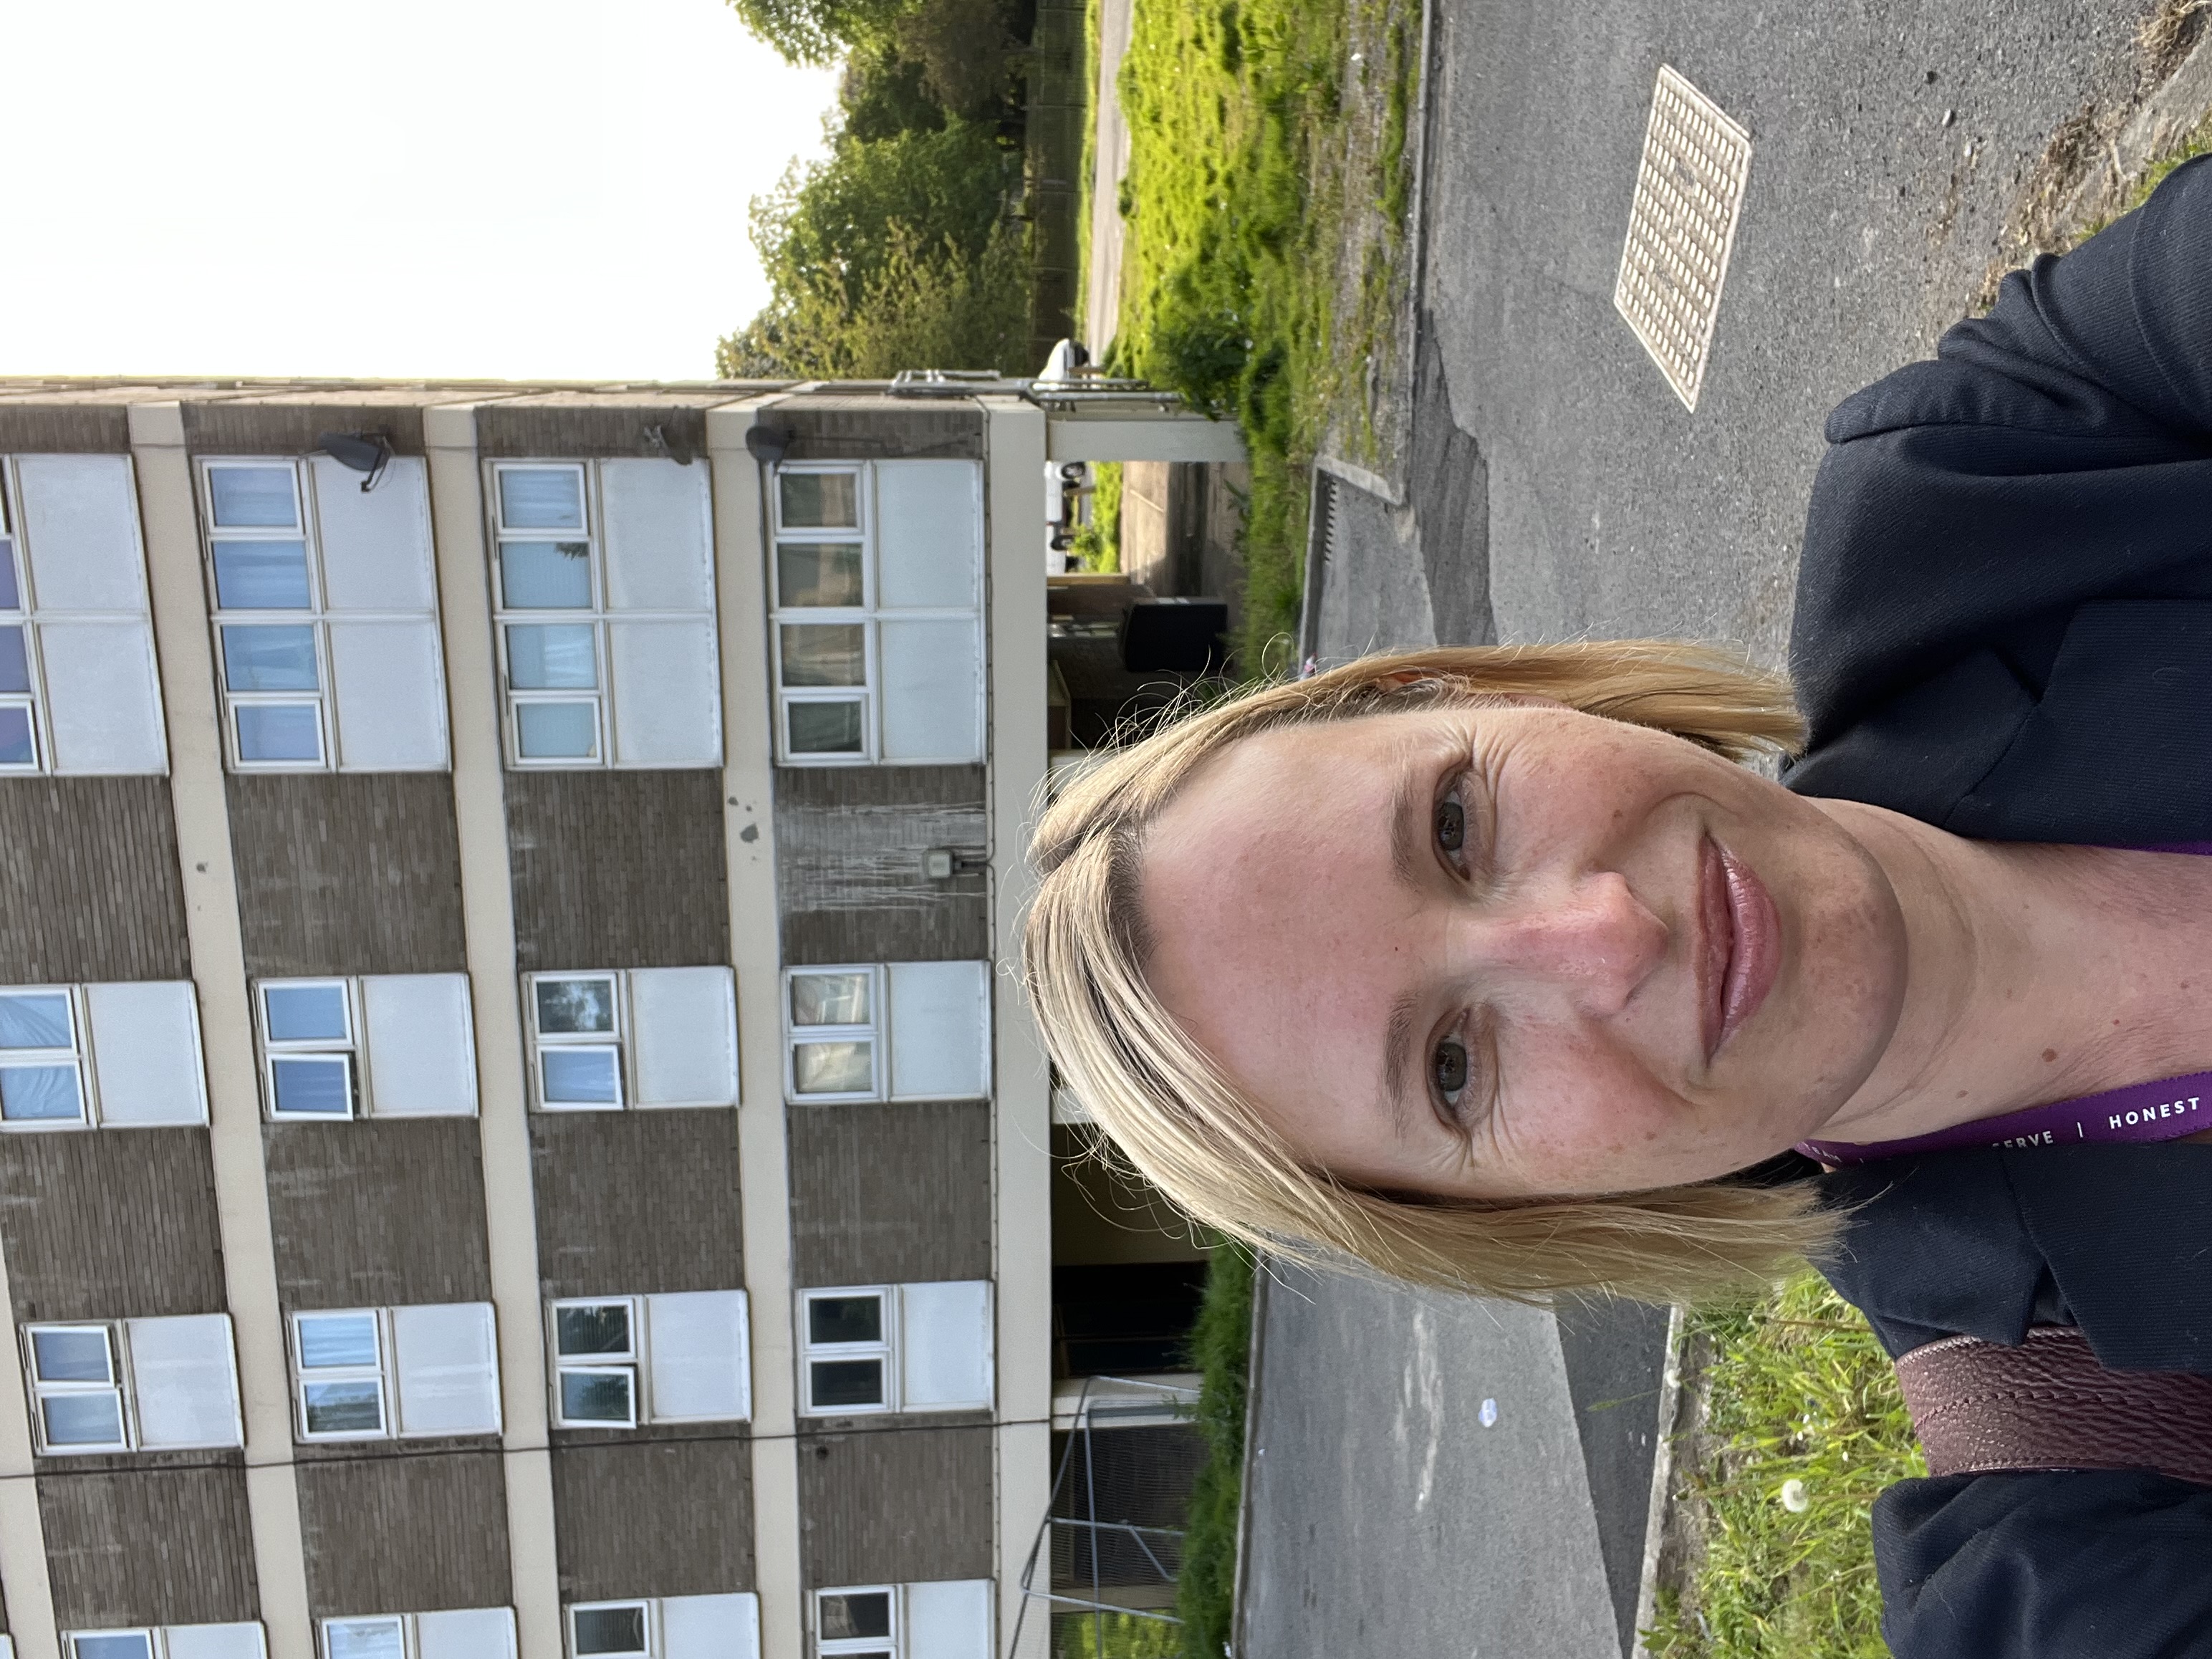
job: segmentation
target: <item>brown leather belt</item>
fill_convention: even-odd
[[[2212,1486],[2212,1377],[2188,1372],[2118,1372],[2100,1365],[2078,1328],[2038,1326],[2017,1348],[1960,1335],[1912,1350],[1895,1362],[1903,1395],[1933,1475],[2021,1471],[2148,1469],[2185,1481]]]

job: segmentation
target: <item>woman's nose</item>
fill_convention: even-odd
[[[1619,1012],[1666,957],[1667,927],[1640,900],[1619,872],[1601,872],[1583,874],[1561,889],[1529,896],[1512,908],[1474,920],[1468,943],[1482,960],[1468,964],[1480,971],[1566,991],[1583,1013],[1601,1018]]]

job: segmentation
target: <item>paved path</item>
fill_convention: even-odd
[[[1825,412],[1842,396],[1928,349],[1973,295],[2019,185],[2057,127],[2093,93],[2109,97],[2132,82],[2132,33],[2145,0],[2040,0],[2033,7],[1887,0],[1832,6],[1665,0],[1438,0],[1430,95],[1422,346],[1404,506],[1342,490],[1320,607],[1322,659],[1428,641],[1683,634],[1734,641],[1778,661],[1786,641],[1796,556]],[[1382,1653],[1534,1659],[1626,1651],[1640,1559],[1662,1322],[1626,1309],[1571,1320],[1334,1280],[1273,1297],[1263,1337],[1240,1659],[1320,1659]],[[1660,63],[1671,63],[1753,135],[1748,187],[1700,407],[1686,414],[1610,303],[1653,82]],[[1500,1401],[1497,1428],[1479,1426],[1483,1398]]]
[[[1130,138],[1119,106],[1117,87],[1120,67],[1131,38],[1134,0],[1100,0],[1099,58],[1094,86],[1094,162],[1091,196],[1089,259],[1085,285],[1085,334],[1094,356],[1102,357],[1115,331],[1124,223],[1119,211],[1119,189],[1129,161]]]

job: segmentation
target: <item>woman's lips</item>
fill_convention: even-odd
[[[1718,855],[1725,872],[1727,904],[1731,927],[1731,947],[1723,982],[1723,1016],[1717,1051],[1759,1010],[1771,988],[1778,966],[1780,929],[1778,914],[1770,894],[1752,869],[1721,848]]]
[[[1709,1062],[1761,1006],[1772,986],[1778,962],[1779,921],[1772,899],[1753,871],[1710,839],[1701,849],[1699,876],[1699,932],[1697,980],[1704,1046]]]

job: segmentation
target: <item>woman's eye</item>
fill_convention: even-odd
[[[1439,847],[1448,854],[1455,855],[1463,850],[1466,833],[1466,810],[1455,790],[1437,804],[1436,811],[1436,835]]]
[[[1457,1106],[1456,1097],[1467,1087],[1469,1073],[1469,1058],[1464,1042],[1456,1036],[1438,1041],[1432,1055],[1432,1079],[1437,1091],[1448,1105]]]

